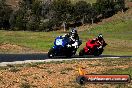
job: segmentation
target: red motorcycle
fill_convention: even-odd
[[[86,46],[84,48],[80,50],[79,55],[79,56],[88,55],[92,55],[97,56],[101,55],[104,50],[103,48],[107,45],[105,42],[102,44],[97,41],[93,40],[89,40],[88,42],[87,40]]]

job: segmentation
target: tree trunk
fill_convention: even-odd
[[[82,24],[84,24],[84,22],[85,16],[83,16],[82,20]]]
[[[124,12],[122,8],[122,14]]]
[[[65,33],[66,30],[66,22],[63,22],[63,27]]]
[[[93,26],[94,20],[93,22],[93,18],[91,18],[91,23]]]

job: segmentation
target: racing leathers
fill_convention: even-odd
[[[68,45],[66,46],[68,47],[72,47],[72,46],[76,48],[78,48],[79,44],[78,46],[79,41],[79,37],[78,34],[75,34],[73,37],[73,35],[69,33],[64,35],[61,37],[65,37],[69,38],[70,41]]]
[[[104,44],[106,44],[103,38],[99,39],[100,38],[94,38],[96,39],[92,39],[100,45],[98,48],[100,48],[104,47]]]

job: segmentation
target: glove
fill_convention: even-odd
[[[69,45],[68,43],[67,47],[71,47],[70,43]]]
[[[71,45],[74,46],[76,48],[80,47],[78,46],[78,42],[76,42],[73,44]]]
[[[79,48],[78,44],[77,46],[76,44],[75,48]]]
[[[103,47],[101,46],[99,47],[97,48],[100,49]]]

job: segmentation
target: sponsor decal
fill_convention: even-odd
[[[129,78],[131,78],[130,75],[116,75],[118,74],[114,75],[106,75],[100,74],[94,75],[96,74],[92,75],[84,73],[87,71],[85,71],[81,68],[79,68],[79,76],[78,76],[76,81],[80,84],[85,84],[86,82],[89,83],[129,83],[131,79]]]

